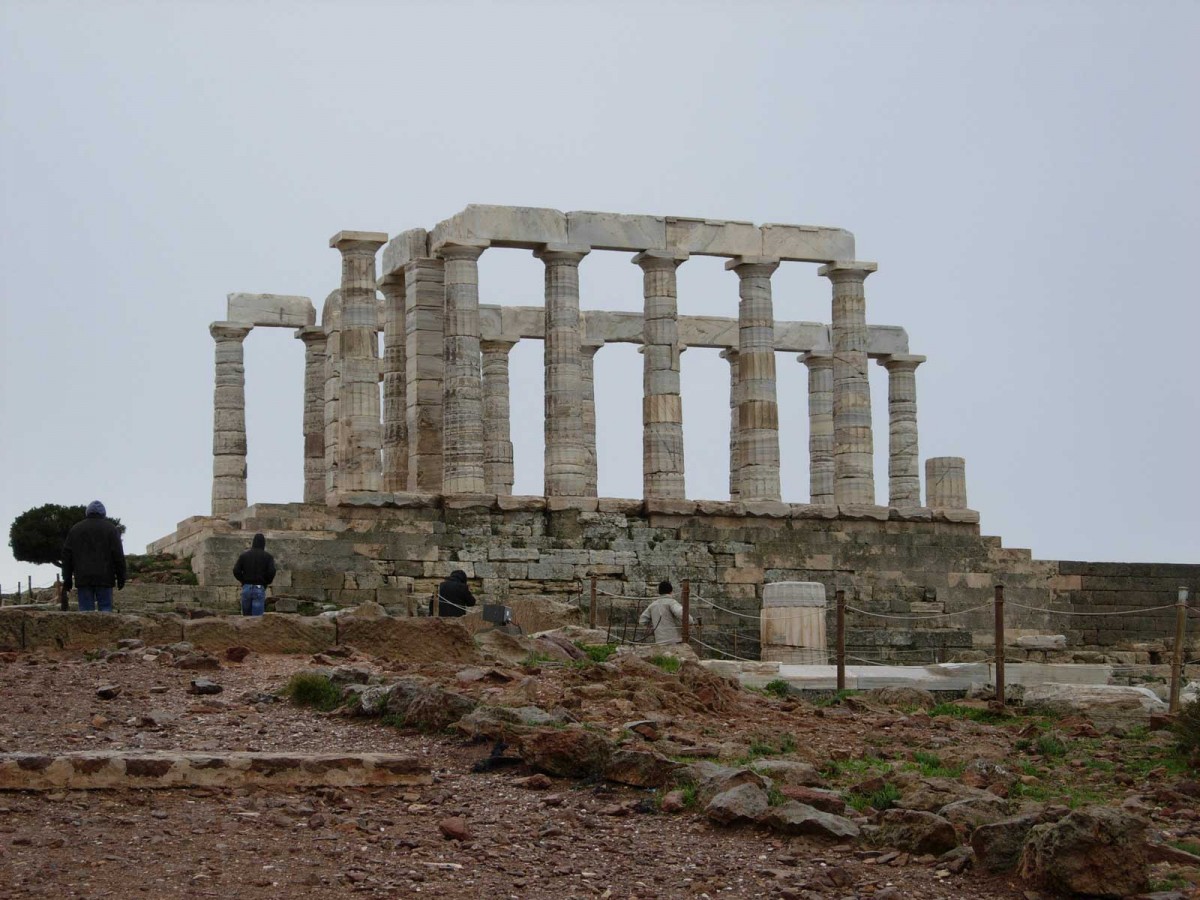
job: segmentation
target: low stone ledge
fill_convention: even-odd
[[[889,508],[874,505],[860,504],[844,504],[838,506],[839,517],[849,519],[871,519],[879,521],[887,521],[889,517]]]
[[[497,500],[497,505],[500,510],[507,511],[529,511],[540,512],[545,510],[546,506],[545,498],[541,496],[517,495],[498,495]]]
[[[447,494],[443,496],[443,508],[448,509],[462,509],[481,508],[490,510],[497,506],[497,495],[485,493],[481,494],[467,493]]]
[[[0,754],[0,790],[38,791],[143,788],[277,786],[289,787],[421,785],[432,784],[430,767],[411,756],[378,753],[338,754],[161,751],[155,752],[104,751],[55,754],[19,753]]]
[[[967,509],[943,508],[935,508],[931,510],[933,520],[956,523],[979,524],[980,518],[978,511]]]
[[[268,613],[258,617],[208,617],[185,621],[183,625],[183,639],[204,650],[223,650],[233,646],[243,646],[255,652],[272,654],[315,653],[328,649],[337,643],[337,627],[331,619],[320,617],[305,617],[276,613]]]
[[[838,519],[838,506],[831,504],[790,504],[791,510],[791,517],[797,519]]]

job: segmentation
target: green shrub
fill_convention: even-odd
[[[1067,748],[1063,741],[1056,734],[1042,734],[1036,740],[1035,745],[1037,752],[1043,756],[1054,758],[1066,756]]]
[[[1180,753],[1186,756],[1200,756],[1200,701],[1193,701],[1182,706],[1175,722],[1172,727]]]
[[[762,689],[765,693],[775,696],[781,699],[788,697],[791,693],[789,684],[785,679],[779,678],[771,681],[764,685]]]
[[[585,652],[590,661],[598,663],[607,661],[612,655],[616,653],[617,648],[617,644],[585,645],[578,642],[577,646]]]
[[[814,702],[814,706],[820,708],[840,705],[845,698],[859,693],[859,691],[851,689],[842,689],[844,690],[832,692],[829,696],[817,698]]]
[[[664,654],[659,654],[649,658],[648,662],[658,667],[668,673],[677,673],[681,667],[681,660],[675,656]]]
[[[924,751],[915,751],[912,755],[913,760],[918,766],[923,777],[934,777],[957,778],[962,775],[965,767],[945,764],[937,754]]]
[[[292,675],[282,693],[298,705],[311,707],[324,711],[332,710],[338,707],[342,702],[341,690],[326,677],[316,672],[300,672]]]
[[[848,800],[849,805],[857,811],[861,812],[869,807],[881,811],[892,808],[900,798],[901,794],[897,786],[889,782],[884,784],[882,788],[870,793],[851,793]]]

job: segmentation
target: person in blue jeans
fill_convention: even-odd
[[[73,526],[68,533],[62,552],[62,570],[64,594],[76,586],[79,611],[112,612],[113,586],[121,590],[125,583],[127,571],[120,532],[116,524],[106,516],[106,509],[98,499],[86,506],[85,518]]]
[[[251,548],[243,552],[238,558],[233,569],[234,576],[242,586],[241,599],[242,614],[246,616],[260,616],[264,614],[266,589],[274,580],[276,573],[276,567],[273,556],[265,550],[265,536],[259,532],[253,538]]]

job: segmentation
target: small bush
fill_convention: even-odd
[[[868,794],[852,793],[849,798],[848,802],[851,807],[860,812],[869,807],[881,811],[892,808],[901,796],[899,788],[888,781],[881,789]]]
[[[1180,753],[1186,756],[1196,757],[1200,756],[1200,701],[1193,701],[1182,706],[1177,719],[1172,727]]]
[[[576,645],[585,652],[590,661],[598,663],[606,661],[617,651],[617,644],[585,645],[580,643]]]
[[[792,734],[788,733],[783,736],[780,743],[780,753],[791,753],[796,751],[797,745],[795,738]]]
[[[788,683],[785,679],[780,678],[770,681],[761,689],[766,693],[782,699],[788,697],[791,691]]]
[[[1053,734],[1042,734],[1036,740],[1035,745],[1037,752],[1043,756],[1053,758],[1062,757],[1066,755],[1067,749],[1063,741],[1057,736]]]
[[[668,673],[677,673],[681,667],[681,660],[675,656],[664,654],[659,654],[649,658],[648,662],[658,667]]]
[[[342,703],[341,690],[326,677],[316,672],[299,672],[292,676],[282,692],[298,705],[311,707],[324,711],[334,710]]]
[[[535,651],[528,654],[525,658],[521,660],[520,665],[524,667],[535,667],[544,663],[556,661],[554,657],[544,652]]]
[[[840,691],[836,691],[826,697],[821,697],[815,700],[813,705],[819,708],[828,707],[839,705],[847,697],[855,695],[860,692],[852,689],[845,689]]]
[[[912,755],[913,760],[918,766],[923,777],[934,777],[957,778],[962,775],[965,767],[945,764],[940,757],[933,753],[922,751],[915,751]]]

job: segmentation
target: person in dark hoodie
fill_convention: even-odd
[[[265,536],[258,532],[253,539],[251,548],[240,554],[233,569],[234,576],[242,586],[241,600],[242,614],[248,616],[259,616],[264,615],[266,587],[272,583],[276,574],[276,566],[272,555],[265,550]]]
[[[111,612],[113,588],[122,589],[126,580],[126,564],[120,532],[115,524],[106,517],[106,509],[99,500],[93,500],[86,508],[85,518],[73,526],[68,533],[62,552],[62,570],[64,594],[76,586],[77,592],[79,611]]]
[[[470,590],[467,581],[467,576],[463,570],[455,570],[450,573],[449,577],[440,584],[438,590],[439,601],[438,608],[438,615],[442,617],[450,617],[465,616],[467,608],[476,605],[476,599]],[[431,597],[429,608],[430,615],[433,615],[433,601]]]

